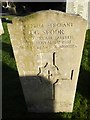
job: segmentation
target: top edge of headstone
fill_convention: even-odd
[[[62,15],[69,17],[75,17],[75,20],[77,18],[78,19],[82,19],[83,21],[87,21],[83,18],[82,17],[82,16],[74,14],[67,13],[60,11],[56,10],[52,10],[51,9],[47,10],[44,10],[35,12],[25,16],[14,17],[12,20],[13,22],[15,20],[22,21],[22,18],[24,20],[28,20],[26,19],[31,17],[32,18],[36,18],[38,14],[39,15],[45,13],[45,14],[48,13],[55,13],[59,15],[59,14]],[[46,18],[45,17],[45,19],[46,19]]]

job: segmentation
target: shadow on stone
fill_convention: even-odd
[[[2,65],[3,70],[2,68],[2,85],[3,93],[2,97],[3,105],[2,103],[3,110],[2,108],[3,115],[2,113],[3,118],[20,118],[20,119],[31,118],[29,119],[37,118],[35,119],[40,118],[44,119],[47,118],[51,118],[49,119],[56,118],[54,119],[58,118],[60,119],[60,118],[64,119],[63,118],[61,113],[57,114],[53,113],[40,113],[28,112],[25,100],[23,93],[22,86],[21,88],[21,83],[19,77],[18,72],[11,68],[7,65],[4,62]],[[26,90],[30,89],[29,85],[33,85],[31,92],[30,90],[29,93],[30,95],[33,90],[33,94],[32,98],[34,99],[36,97],[35,102],[40,99],[40,103],[41,102],[44,100],[41,97],[43,93],[44,92],[44,95],[43,98],[46,98],[47,96],[51,98],[52,91],[49,95],[49,92],[46,96],[45,94],[47,93],[46,89],[47,87],[46,85],[45,89],[45,91],[41,91],[42,90],[43,83],[50,86],[50,81],[49,84],[46,80],[42,82],[38,80],[37,82],[36,80],[37,76],[30,76],[32,77],[27,76],[26,77],[22,77],[22,80],[26,80],[27,81],[26,86],[27,89]],[[81,67],[80,71],[79,78],[77,86],[77,92],[78,92],[84,97],[88,99],[90,98],[90,83],[89,79],[90,77],[90,73],[86,71]],[[36,86],[37,85],[33,83],[36,82],[39,84],[37,91],[36,89],[35,91]],[[29,100],[28,102],[29,108],[32,105]],[[51,106],[52,110],[54,109],[53,104],[53,102],[50,103],[52,103]],[[34,80],[34,82],[31,82],[30,84],[30,79]],[[38,96],[37,98],[36,96],[37,94]],[[45,92],[46,91],[46,93]]]
[[[56,114],[52,113],[40,113],[28,112],[24,96],[21,84],[18,73],[17,71],[11,68],[7,65],[4,63],[2,63],[2,91],[3,89],[2,95],[3,93],[2,98],[2,102],[3,100],[2,107],[2,114],[3,112],[2,117],[3,119],[12,118],[21,118],[19,119],[31,118],[29,119],[37,118],[35,119],[40,118],[51,118],[51,119],[55,117],[56,119],[57,117],[61,118],[61,116],[60,115],[56,117]],[[42,105],[43,104],[47,104],[48,106],[48,101],[46,101],[43,103],[42,104],[44,98],[45,100],[48,96],[50,100],[51,99],[51,102],[50,107],[53,112],[54,107],[53,109],[53,103],[51,97],[52,97],[52,91],[51,91],[48,93],[47,94],[47,89],[48,87],[50,91],[51,89],[51,84],[47,80],[43,78],[43,79],[42,83],[41,81],[36,81],[37,77],[35,76],[27,76],[20,79],[28,81],[27,82],[25,88],[26,86],[26,91],[29,90],[28,92],[32,95],[32,101],[33,99],[36,100],[31,102],[36,102],[38,103],[36,104],[41,103],[41,107]],[[29,108],[33,103],[31,104],[29,100],[28,102]],[[30,89],[29,85],[33,85],[32,88],[31,92]],[[30,79],[34,80],[35,81],[30,83]],[[34,84],[34,82],[36,83],[38,84],[38,88],[37,89],[36,84]],[[47,85],[44,87],[43,89],[43,85]],[[32,94],[33,91],[33,96]],[[43,94],[43,99],[42,97]],[[37,98],[36,96],[37,94]]]
[[[53,86],[51,82],[42,76],[38,76],[37,75],[33,76],[25,76],[25,77],[23,76],[19,79],[21,79],[22,87],[23,85],[24,94],[26,98],[26,101],[28,109],[30,112],[41,113],[54,112],[53,103],[54,100],[53,95],[54,94],[53,91]]]

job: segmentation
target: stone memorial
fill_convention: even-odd
[[[88,5],[88,29],[90,29],[90,0],[89,0]]]
[[[13,49],[18,70],[22,86],[25,98],[27,105],[28,111],[33,112],[72,112],[73,108],[74,101],[77,83],[82,55],[82,53],[84,45],[85,37],[87,22],[79,16],[71,15],[59,11],[51,10],[47,10],[43,11],[40,11],[24,17],[17,17],[12,20],[12,24],[8,24],[8,29],[10,34],[11,42]]]
[[[1,36],[4,32],[1,19],[0,20],[0,34]]]
[[[77,14],[81,16],[88,21],[87,28],[90,29],[90,0],[82,0],[84,1],[80,0],[75,0],[73,1],[67,0],[66,5],[66,13]]]

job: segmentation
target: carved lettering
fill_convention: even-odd
[[[36,49],[42,50],[40,49],[45,49],[49,48],[53,46],[53,48],[64,48],[62,47],[66,48],[70,48],[75,47],[77,46],[72,43],[73,36],[67,34],[67,31],[64,30],[64,27],[73,27],[73,24],[71,23],[51,23],[46,25],[44,24],[38,24],[32,25],[34,24],[29,25],[32,26],[30,27],[35,29],[32,29],[29,31],[30,36],[31,34],[32,36],[32,40],[36,47]],[[45,29],[48,27],[50,29]],[[43,26],[43,30],[42,28]]]
[[[58,30],[58,29],[53,30],[54,29],[50,30],[43,31],[43,33],[48,35],[49,34],[64,34],[64,30],[60,30],[62,29]]]
[[[51,28],[56,27],[72,27],[74,25],[71,23],[50,23],[52,24],[47,24],[47,27],[51,27],[49,28],[53,27]],[[33,28],[44,28],[46,26],[44,24],[30,24],[30,27]]]

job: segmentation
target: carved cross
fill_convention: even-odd
[[[59,72],[59,68],[56,66],[55,61],[55,51],[53,54],[53,63],[52,61],[53,64],[46,62],[46,63],[43,67],[39,67],[39,71],[37,75],[39,76],[42,75],[46,77],[47,77],[48,80],[51,81],[52,86],[52,90],[53,96],[52,94],[53,101],[55,98],[55,85],[59,80],[60,75]]]

